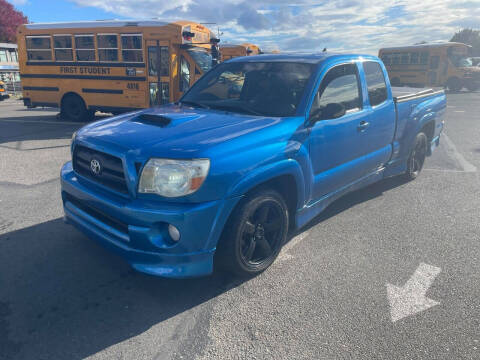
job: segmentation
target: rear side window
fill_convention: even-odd
[[[337,66],[329,70],[323,79],[321,85],[312,105],[311,114],[318,111],[321,113],[331,104],[338,104],[342,106],[346,112],[356,110],[360,110],[362,106],[361,101],[361,95],[357,67],[355,64],[346,64]]]
[[[375,106],[380,104],[387,99],[387,88],[383,72],[379,63],[371,61],[368,61],[363,63],[364,70],[368,89],[368,94],[370,101],[371,106]]]

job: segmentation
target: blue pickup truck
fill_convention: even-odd
[[[391,88],[384,65],[377,57],[366,55],[337,55],[324,53],[308,55],[266,55],[237,58],[219,65],[206,74],[176,103],[121,115],[86,125],[73,136],[71,148],[72,158],[61,170],[61,189],[66,221],[121,255],[138,271],[166,277],[190,277],[210,274],[217,265],[241,275],[254,275],[266,269],[275,260],[290,231],[302,227],[340,196],[388,177],[400,175],[412,180],[419,175],[425,159],[439,143],[446,103],[445,92],[431,89]]]

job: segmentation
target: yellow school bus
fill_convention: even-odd
[[[249,43],[244,43],[242,44],[224,44],[220,46],[220,50],[221,56],[222,61],[225,61],[235,57],[257,55],[262,53],[260,49],[257,45]]]
[[[397,86],[407,85],[412,86],[437,86],[446,87],[454,91],[458,91],[465,87],[472,91],[476,90],[480,85],[480,69],[475,68],[468,56],[470,47],[462,43],[447,42],[445,43],[425,44],[402,47],[384,48],[379,50],[379,56],[383,61],[387,69],[392,85]]]
[[[219,41],[212,36],[211,31],[203,25],[188,21],[178,21],[169,23],[156,20],[122,21],[116,20],[62,23],[30,24],[19,26],[18,35],[19,66],[22,81],[24,104],[29,107],[42,106],[61,108],[62,117],[73,121],[91,118],[95,111],[118,113],[175,101],[205,72],[212,67],[212,59],[210,52],[211,44]]]

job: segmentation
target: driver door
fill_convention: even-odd
[[[148,75],[147,73],[148,84],[147,88],[149,101],[149,106],[153,106],[165,104],[171,102],[170,85],[170,74],[171,70],[170,61],[169,41],[150,40],[146,40],[146,44],[148,64]]]
[[[328,115],[320,116],[311,127],[310,140],[310,155],[314,177],[314,182],[311,200],[315,201],[348,185],[363,177],[373,170],[375,164],[369,164],[368,144],[367,137],[374,136],[373,129],[369,127],[369,121],[370,111],[364,105],[360,83],[361,85],[357,64],[348,63],[335,66],[328,70],[324,76],[313,102],[310,114],[319,113],[329,104],[339,104],[343,106],[345,111],[344,115],[336,118]]]

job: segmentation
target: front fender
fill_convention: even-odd
[[[233,184],[229,191],[229,197],[235,197],[243,195],[255,187],[280,176],[291,175],[295,179],[297,198],[297,209],[304,205],[305,199],[305,195],[304,176],[300,165],[295,159],[285,159],[283,160],[260,167],[252,171],[247,175],[239,180],[239,181]]]

